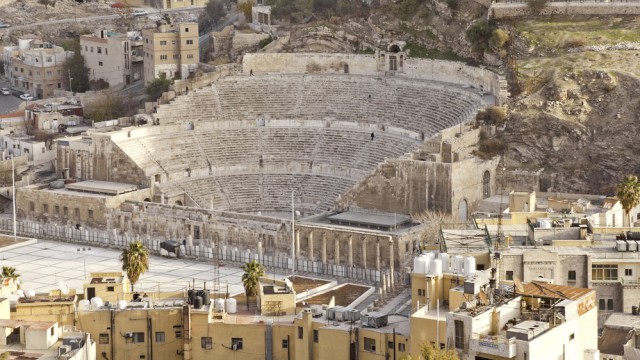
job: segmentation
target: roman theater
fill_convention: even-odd
[[[473,123],[476,113],[485,106],[499,104],[506,96],[506,80],[490,71],[456,62],[412,58],[395,45],[370,55],[286,53],[245,55],[241,64],[203,86],[177,84],[166,103],[157,105],[146,124],[95,129],[57,142],[56,172],[66,185],[34,184],[19,190],[17,200],[22,232],[40,234],[51,238],[119,246],[140,237],[154,251],[159,252],[159,242],[169,239],[184,241],[187,253],[197,258],[237,261],[257,257],[267,265],[314,273],[378,280],[394,283],[394,277],[416,245],[421,226],[413,216],[426,210],[450,212],[466,219],[476,203],[493,193],[498,159],[479,159],[474,152],[479,134]]]

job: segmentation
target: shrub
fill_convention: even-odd
[[[586,45],[586,40],[582,38],[570,38],[564,42],[564,47],[567,48],[577,48],[582,47]]]
[[[492,20],[489,21],[483,20],[476,22],[468,28],[465,34],[466,39],[471,42],[472,46],[475,52],[484,53],[488,49],[490,44],[490,40],[496,27],[495,22]]]
[[[490,45],[495,48],[499,50],[503,49],[506,45],[510,38],[510,34],[505,30],[501,29],[495,29],[492,34],[490,40]]]

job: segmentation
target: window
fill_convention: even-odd
[[[45,151],[45,147],[42,147],[41,150],[42,153],[45,153],[46,149]]]
[[[576,281],[576,271],[573,270],[569,270],[568,273],[568,280],[571,281]]]
[[[389,348],[387,349],[394,349],[394,343],[392,341],[388,341],[387,347]]]
[[[88,47],[85,45],[84,49],[85,47],[85,51],[88,51]]]
[[[43,213],[48,213],[49,211],[49,209],[48,204],[43,204]]]
[[[575,335],[573,332],[571,335],[570,333],[569,340],[570,341],[574,340],[575,336]]]
[[[454,335],[455,347],[458,349],[464,349],[464,325],[463,321],[459,320],[454,320]]]
[[[212,341],[212,337],[201,337],[201,346],[203,349],[210,350],[212,349],[213,342]]]
[[[80,218],[80,210],[79,208],[75,208],[74,211],[74,215],[76,218]]]
[[[109,49],[105,48],[105,55],[108,55],[108,50]]]
[[[185,27],[185,32],[189,32],[189,28],[187,27]]]
[[[161,55],[160,58],[162,60],[167,60],[167,55]]]
[[[618,266],[610,264],[592,264],[592,280],[600,280],[609,281],[618,279]]]
[[[102,53],[102,48],[101,47],[97,47],[97,53],[100,54]]]
[[[58,85],[58,89],[61,89],[61,83],[56,84]]]
[[[93,210],[89,209],[91,210],[88,210],[88,218],[92,220],[93,218]]]
[[[418,289],[417,292],[418,292],[418,296],[423,296],[423,290],[422,289]]]
[[[235,350],[241,350],[243,347],[243,339],[241,338],[232,338],[232,349]]]
[[[107,289],[108,292],[114,292],[115,290],[113,289],[116,289],[112,286],[108,286]],[[156,335],[158,334],[157,332]]]
[[[172,40],[172,45],[176,45],[176,41],[174,40]]]
[[[93,54],[93,47],[94,46],[90,47],[90,50]]]
[[[31,212],[35,211],[35,206],[34,202],[30,202],[29,205],[29,209]]]
[[[47,77],[51,77],[53,74],[53,72],[51,71],[47,71]]]
[[[178,339],[182,338],[182,331],[180,330],[176,331],[175,330],[175,335],[176,339]]]
[[[105,333],[101,333],[100,335],[99,333],[99,344],[109,344],[109,334]]]
[[[155,335],[155,339],[156,343],[164,343],[165,341],[165,333],[163,332],[156,332]]]
[[[375,339],[364,337],[364,350],[366,351],[375,352],[376,350],[376,344]]]
[[[142,332],[135,332],[133,333],[132,334],[132,342],[135,343],[144,343],[144,333]]]
[[[313,340],[316,344],[317,342],[318,344],[319,334],[318,330],[313,330]]]
[[[304,332],[302,327],[299,326],[298,329],[298,339],[303,339],[303,332]]]
[[[173,57],[173,59],[179,59],[180,58],[179,54],[174,54]]]
[[[188,45],[192,45],[193,44],[193,40],[186,40],[186,44]]]
[[[103,66],[103,62],[101,61],[99,61],[98,64],[99,66]]]
[[[625,276],[633,276],[633,272],[632,269],[625,269]]]
[[[403,343],[398,343],[398,351],[403,352],[405,352],[405,344]]]
[[[68,209],[65,205],[65,207],[63,207],[63,214],[64,216],[68,216]]]
[[[287,339],[283,339],[282,342],[282,348],[288,348],[288,341]]]
[[[187,59],[193,59],[194,57],[194,55],[192,54],[188,54],[187,57]]]
[[[513,271],[506,271],[506,280],[509,281],[513,281]]]
[[[46,62],[52,62],[52,58],[53,57],[50,56],[46,57]]]
[[[167,45],[167,41],[166,40],[162,40],[161,42],[160,40],[160,45]]]
[[[607,310],[612,311],[614,310],[614,306],[613,299],[607,299]]]
[[[58,205],[55,205],[54,208],[54,213],[55,215],[59,215],[60,213],[60,209]]]
[[[599,299],[598,311],[599,310],[605,310],[605,299]]]

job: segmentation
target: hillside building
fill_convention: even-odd
[[[85,57],[86,65],[89,69],[89,79],[93,81],[102,80],[108,83],[110,87],[116,87],[122,85],[127,85],[142,78],[142,72],[143,68],[142,63],[143,59],[142,54],[142,39],[138,32],[130,32],[123,34],[101,29],[92,34],[84,35],[80,35],[80,44],[81,54]]]
[[[5,47],[3,51],[4,61],[4,74],[13,87],[20,89],[40,99],[53,96],[55,89],[63,89],[68,75],[63,73],[63,66],[67,58],[72,56],[72,52],[66,51],[61,47],[43,41],[34,35],[26,35],[18,39],[18,45]]]
[[[185,79],[198,68],[199,56],[199,46],[198,27],[197,23],[183,23],[175,25],[162,25],[156,29],[147,29],[142,32],[144,57],[144,79],[146,84],[162,76],[168,79]]]

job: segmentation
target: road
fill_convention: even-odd
[[[9,31],[14,30],[26,29],[34,26],[45,25],[59,24],[79,22],[90,22],[100,20],[118,19],[122,16],[118,14],[113,15],[95,16],[89,17],[77,18],[77,20],[73,18],[68,19],[54,20],[50,20],[22,25],[18,25],[7,28],[0,29],[0,33]],[[172,9],[167,10],[147,9],[148,14],[142,16],[147,16],[156,14],[167,13],[173,13],[194,11],[198,11],[203,9],[205,7],[192,7],[188,8]]]
[[[9,113],[13,112],[18,109],[19,105],[21,104],[22,100],[17,97],[13,95],[0,95],[0,115]],[[9,83],[4,81],[0,81],[0,87],[9,87]]]
[[[211,31],[220,31],[220,30],[238,20],[239,15],[235,13],[235,15],[228,19],[223,22],[211,30],[200,36],[199,37],[199,46],[202,50],[203,44],[204,44],[209,40]]]

